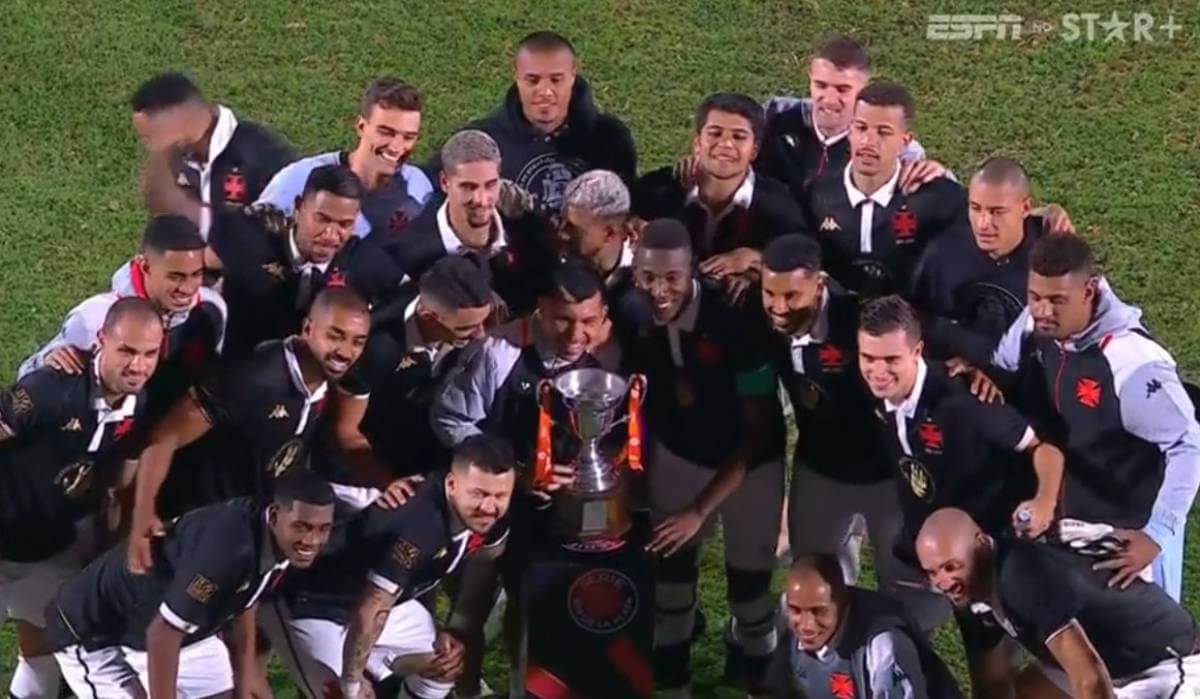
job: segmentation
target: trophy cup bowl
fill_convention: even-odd
[[[566,524],[567,534],[576,538],[612,537],[622,535],[631,523],[623,505],[619,465],[601,451],[600,442],[618,422],[615,418],[618,408],[623,404],[631,383],[621,376],[601,369],[585,368],[567,372],[553,379],[553,387],[561,396],[570,416],[570,428],[582,443],[579,453],[572,463],[576,473],[574,484],[561,497],[558,507],[561,523]]]

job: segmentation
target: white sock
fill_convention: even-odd
[[[18,663],[10,684],[10,696],[16,699],[57,699],[61,680],[60,670],[52,654],[29,657],[18,656]]]

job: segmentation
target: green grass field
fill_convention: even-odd
[[[1055,33],[1028,35],[1018,41],[929,41],[924,34],[929,13],[997,11],[993,3],[779,1],[567,1],[328,3],[132,0],[108,3],[8,0],[0,8],[0,163],[0,376],[8,381],[21,358],[52,334],[66,309],[107,285],[111,271],[132,253],[145,217],[135,186],[141,154],[129,121],[128,96],[140,81],[165,68],[189,70],[209,94],[244,115],[275,126],[305,153],[352,145],[352,124],[361,88],[382,72],[403,75],[424,90],[427,107],[421,161],[458,125],[493,108],[510,81],[510,46],[527,31],[550,27],[573,38],[601,105],[627,119],[639,144],[642,171],[672,161],[689,147],[691,110],[704,93],[733,89],[757,96],[806,90],[805,57],[816,39],[835,30],[865,38],[876,60],[878,75],[906,83],[918,99],[917,134],[931,155],[962,173],[989,154],[1013,154],[1029,167],[1041,198],[1065,204],[1081,230],[1102,251],[1111,279],[1127,299],[1143,305],[1153,327],[1192,379],[1200,377],[1196,244],[1200,239],[1200,14],[1196,3],[1148,2],[1141,8],[1161,24],[1170,12],[1181,29],[1170,42],[1156,29],[1153,42],[1105,41],[1105,29],[1071,43]],[[1003,10],[1058,26],[1064,12],[1128,13],[1126,3],[1014,2]],[[720,630],[712,623],[696,657],[697,697],[737,696],[719,687]],[[1194,518],[1185,588],[1189,607],[1200,611],[1200,522]],[[710,548],[703,595],[711,619],[724,604],[718,552]],[[6,685],[13,658],[6,634],[0,667]],[[951,660],[962,656],[948,633],[938,640]]]

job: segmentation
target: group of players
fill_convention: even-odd
[[[913,139],[913,97],[900,85],[872,81],[866,49],[848,37],[833,37],[811,56],[808,99],[711,94],[696,108],[692,154],[640,177],[629,128],[597,108],[566,38],[539,31],[516,46],[513,85],[498,110],[453,135],[424,170],[407,162],[421,133],[422,97],[409,83],[381,77],[362,96],[354,147],[300,159],[276,133],[208,100],[184,75],[161,74],[132,96],[133,124],[148,154],[142,183],[150,217],[139,249],[103,291],[71,309],[57,336],[26,360],[0,403],[0,587],[21,648],[11,697],[58,697],[61,677],[78,697],[269,696],[264,659],[279,657],[302,696],[479,696],[484,622],[501,588],[518,600],[530,542],[545,525],[546,504],[572,482],[573,441],[563,415],[543,431],[538,382],[582,366],[646,375],[644,487],[633,506],[648,510],[656,559],[654,676],[663,696],[690,696],[690,648],[705,626],[697,596],[700,547],[721,520],[730,618],[724,625],[727,678],[755,697],[962,697],[926,637],[955,608],[976,696],[1200,697],[1200,634],[1180,600],[1184,528],[1200,479],[1200,432],[1188,387],[1135,308],[1119,300],[1060,206],[1033,207],[1027,173],[1012,159],[990,158],[962,185]],[[863,540],[870,538],[879,591],[856,588]],[[782,551],[792,553],[782,605],[770,582]],[[444,578],[453,593],[446,618],[429,601]],[[531,478],[538,451],[553,454],[552,478]],[[786,412],[799,433],[788,454]],[[1035,660],[1020,668],[1018,644]]]

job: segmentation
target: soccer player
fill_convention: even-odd
[[[775,398],[776,382],[765,357],[766,329],[758,318],[725,305],[721,289],[696,279],[690,234],[680,221],[661,219],[648,223],[634,257],[635,281],[652,307],[653,325],[646,329],[637,346],[621,348],[633,355],[629,366],[646,374],[648,387],[644,415],[648,433],[655,436],[648,453],[647,479],[652,522],[656,527],[648,548],[660,556],[656,584],[655,676],[660,688],[681,696],[690,696],[690,649],[697,621],[697,586],[701,548],[720,516],[724,533],[726,572],[732,618],[726,629],[727,675],[753,693],[758,687],[775,644],[774,620],[776,604],[769,590],[782,507],[784,431],[782,412]]]
[[[1054,203],[1037,209],[1032,208],[1030,179],[1022,166],[1014,160],[1000,157],[987,159],[971,178],[968,189],[969,215],[973,236],[943,236],[929,243],[914,273],[913,301],[927,316],[925,322],[927,338],[925,354],[945,359],[958,352],[974,366],[985,366],[996,343],[1024,308],[1029,269],[1028,258],[1034,244],[1046,233],[1075,232],[1068,214]]]
[[[861,90],[867,85],[871,75],[871,61],[866,49],[859,41],[846,36],[834,36],[821,45],[810,60],[808,70],[809,98],[779,97],[769,99],[762,143],[755,165],[760,172],[787,184],[797,201],[804,202],[807,188],[815,178],[827,173],[840,172],[851,160],[849,136],[854,108]],[[914,138],[901,151],[900,160],[913,163],[923,160],[926,152]]]
[[[469,557],[499,557],[509,533],[506,516],[515,486],[514,457],[506,441],[495,437],[477,434],[456,446],[449,470],[429,479],[403,507],[391,510],[372,504],[345,524],[335,546],[309,573],[290,580],[264,626],[304,696],[319,699],[338,686],[346,699],[362,696],[364,685],[398,675],[400,697],[446,697],[463,666],[463,641],[455,632],[439,627],[418,598],[433,590]]]
[[[837,557],[825,554],[801,554],[792,565],[786,578],[784,597],[786,624],[769,670],[769,686],[772,699],[814,699],[821,696],[836,699],[899,699],[907,697],[959,699],[963,697],[949,670],[934,651],[922,632],[911,624],[895,601],[873,591],[846,585]]]
[[[503,156],[502,177],[515,183],[532,194],[540,210],[553,212],[561,209],[563,189],[569,181],[586,170],[599,168],[615,171],[628,183],[636,176],[636,146],[628,127],[613,115],[598,111],[590,85],[577,72],[577,55],[568,38],[549,31],[538,31],[524,37],[517,46],[514,62],[513,84],[509,89],[501,106],[488,117],[468,124],[466,128],[484,130],[496,140]],[[427,168],[427,172],[438,172],[442,167],[436,161]]]
[[[285,167],[274,176],[257,199],[257,203],[271,204],[289,216],[293,214],[295,204],[312,170],[323,165],[344,165],[355,173],[365,187],[360,212],[354,223],[354,234],[361,237],[376,232],[380,240],[399,234],[418,216],[433,193],[432,184],[421,169],[407,163],[419,139],[422,120],[422,99],[416,88],[395,77],[385,76],[373,80],[361,97],[359,114],[355,126],[358,142],[352,151],[332,151],[303,158]]]
[[[447,255],[468,254],[477,257],[493,278],[493,286],[509,306],[522,310],[531,303],[527,273],[543,256],[534,250],[542,245],[541,218],[527,214],[517,218],[506,218],[496,209],[502,193],[501,170],[501,151],[490,135],[476,128],[455,133],[442,147],[439,183],[446,197],[441,207],[430,207],[410,225],[405,234],[389,241],[387,251],[410,279],[417,280],[438,260]]]
[[[1200,694],[1200,636],[1194,618],[1160,588],[1137,579],[1127,587],[1112,587],[1105,572],[1092,570],[1094,559],[1048,544],[989,536],[963,510],[943,509],[930,516],[920,532],[916,551],[930,580],[955,606],[974,615],[974,623],[962,629],[976,697],[1038,696],[1113,697],[1120,699],[1167,699]],[[1018,680],[1000,641],[1008,633],[1036,658],[1042,674],[1061,690],[1041,693]]]
[[[125,546],[114,547],[65,584],[50,608],[50,635],[56,659],[73,693],[79,697],[225,697],[237,686],[243,696],[268,696],[270,689],[255,656],[256,622],[259,601],[291,570],[311,567],[329,538],[333,516],[333,496],[328,484],[311,472],[298,471],[279,481],[271,502],[265,505],[245,497],[195,510],[169,523],[154,544],[154,568],[145,576],[127,570]]]
[[[563,250],[590,262],[610,291],[625,284],[632,266],[634,239],[637,232],[637,222],[631,218],[631,200],[628,188],[616,173],[605,170],[591,170],[577,177],[568,184],[564,192],[563,207],[559,219],[558,242]]]
[[[163,530],[157,498],[169,471],[181,472],[177,477],[192,483],[191,496],[203,504],[233,496],[269,494],[274,481],[291,470],[303,468],[321,426],[329,384],[345,375],[361,354],[369,333],[370,319],[365,302],[348,288],[329,288],[319,294],[299,335],[261,345],[254,353],[185,395],[152,431],[138,464],[136,495],[128,551],[131,570],[139,573],[151,568],[151,540]],[[171,468],[176,452],[215,429],[219,428],[211,440],[214,448]]]
[[[903,540],[896,542],[915,564],[911,546],[922,523],[936,509],[953,506],[969,512],[985,531],[996,535],[1012,530],[1031,539],[1042,535],[1053,523],[1063,477],[1064,454],[1056,447],[1040,439],[1027,420],[1009,405],[977,401],[962,381],[949,377],[937,363],[929,364],[922,356],[921,328],[915,310],[899,296],[887,296],[868,302],[861,312],[858,340],[860,370],[884,417],[886,437],[906,524]],[[1028,471],[1031,457],[1034,472]]]
[[[222,349],[226,317],[226,306],[222,296],[202,284],[205,242],[192,221],[175,213],[153,217],[144,230],[140,253],[124,268],[124,273],[112,291],[92,296],[68,312],[57,336],[23,362],[18,371],[20,378],[45,365],[76,375],[85,371],[89,355],[96,350],[100,329],[110,308],[121,298],[138,297],[148,300],[161,315],[167,334],[159,366],[147,388],[146,418],[150,423],[161,416],[169,406],[210,368]]]
[[[143,298],[125,298],[109,306],[98,336],[94,355],[80,374],[69,374],[47,367],[31,371],[0,395],[0,577],[5,616],[15,621],[19,659],[8,693],[17,698],[58,697],[59,676],[44,634],[44,609],[64,581],[81,567],[108,535],[104,512],[109,491],[132,478],[125,461],[136,456],[131,446],[143,425],[145,388],[157,365],[164,332],[158,310]]]
[[[913,101],[905,87],[887,83],[872,83],[858,94],[849,135],[852,160],[845,168],[825,173],[808,188],[804,202],[810,230],[822,244],[828,272],[850,290],[871,296],[910,289],[913,269],[925,245],[940,235],[970,236],[966,194],[960,184],[944,176],[931,180],[909,194],[901,186],[901,152],[912,140]]]
[[[296,203],[295,221],[276,231],[253,213],[229,212],[216,220],[209,243],[223,272],[223,290],[230,312],[226,353],[233,358],[244,357],[263,341],[280,339],[298,332],[314,297],[322,288],[348,285],[372,305],[388,301],[398,294],[403,274],[372,238],[356,238],[352,234],[365,190],[358,178],[347,166],[323,165],[312,170]]]
[[[198,225],[201,235],[207,238],[213,219],[222,210],[239,208],[255,201],[274,174],[297,157],[290,146],[276,133],[254,122],[237,118],[229,108],[208,101],[189,78],[179,73],[163,73],[143,83],[132,96],[133,124],[148,154],[148,159],[142,175],[142,185],[147,207],[152,214],[172,213],[185,215]]]
[[[919,571],[896,556],[892,543],[902,534],[903,518],[888,456],[875,413],[874,400],[855,364],[858,353],[859,300],[830,283],[822,271],[819,245],[808,236],[792,234],[774,239],[763,252],[762,306],[777,338],[772,344],[774,364],[792,404],[798,432],[790,492],[787,499],[787,531],[790,550],[837,552],[849,584],[858,581],[861,542],[868,535],[874,543],[874,567],[884,593],[902,602],[918,627],[929,631],[946,615],[944,602],[921,588]]]
[[[1053,417],[1055,437],[1067,454],[1060,537],[1068,540],[1113,534],[1124,543],[1121,554],[1097,565],[1112,571],[1112,583],[1126,588],[1149,565],[1151,578],[1177,600],[1181,591],[1184,530],[1200,481],[1200,424],[1171,355],[1151,337],[1141,321],[1141,310],[1123,303],[1098,271],[1089,245],[1075,235],[1050,235],[1036,243],[1031,253],[1027,306],[998,345],[992,362],[1000,369],[1036,376],[1042,391],[1040,398]]]
[[[756,172],[752,166],[762,138],[763,114],[761,106],[749,96],[718,92],[705,98],[697,108],[694,120],[693,155],[696,171],[694,185],[688,188],[681,186],[671,166],[643,175],[634,188],[635,212],[644,219],[677,218],[687,225],[702,272],[742,291],[755,279],[761,264],[761,249],[770,239],[779,234],[806,231],[806,224],[802,211],[781,182]]]
[[[386,466],[382,480],[428,473],[448,467],[450,452],[433,433],[428,416],[445,378],[456,367],[468,342],[482,337],[492,310],[492,290],[475,261],[454,254],[437,261],[420,279],[419,291],[411,300],[405,297],[373,315],[371,336],[352,376],[340,382],[337,402],[340,447],[355,459],[376,459]],[[342,412],[358,412],[343,417]],[[368,468],[379,468],[368,461]]]

